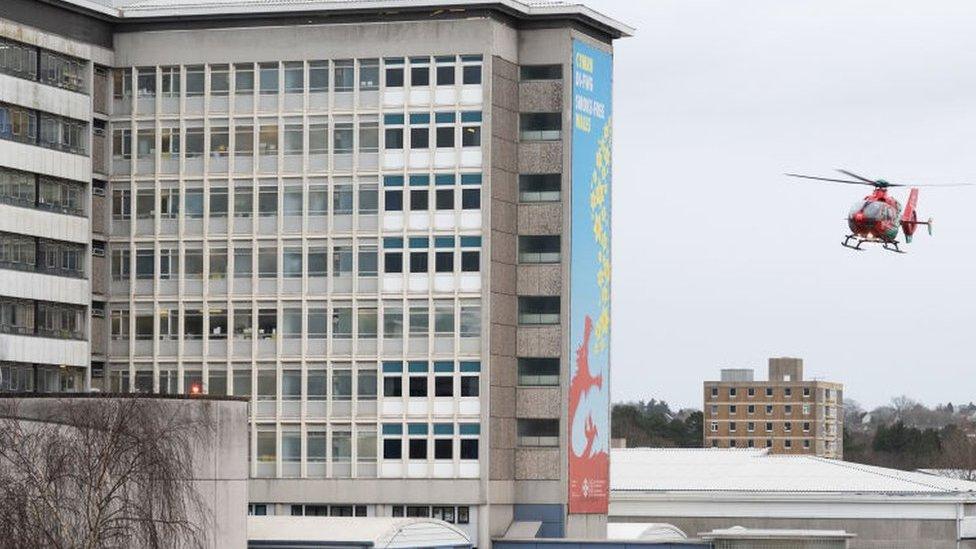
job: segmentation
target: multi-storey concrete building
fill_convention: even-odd
[[[843,455],[843,386],[839,383],[803,379],[803,360],[798,358],[770,358],[768,381],[755,381],[752,369],[722,369],[720,381],[705,381],[703,400],[705,446],[725,448],[769,448],[773,453],[808,454],[841,459]]]
[[[476,543],[505,533],[513,522],[541,523],[542,536],[597,536],[604,530],[608,492],[608,421],[610,72],[612,43],[631,29],[582,6],[549,2],[420,0],[261,2],[134,0],[6,0],[0,18],[3,198],[4,268],[0,283],[4,321],[0,358],[34,369],[39,389],[55,371],[63,388],[99,388],[111,392],[206,393],[250,396],[250,503],[253,514],[432,516],[462,525]],[[53,272],[20,258],[25,249],[44,255],[53,245],[67,259]],[[31,320],[30,335],[14,334],[28,312],[71,328],[46,331]],[[27,389],[18,374],[3,371],[6,388]],[[56,184],[61,202],[52,213],[46,188]]]

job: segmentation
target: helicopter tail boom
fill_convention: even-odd
[[[919,192],[917,188],[912,188],[903,212],[901,222],[902,231],[904,232],[906,242],[910,243],[918,225],[927,223],[917,221],[917,214],[916,210]]]

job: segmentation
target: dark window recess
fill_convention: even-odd
[[[436,252],[435,257],[435,272],[454,272],[454,252]]]
[[[462,209],[469,210],[476,210],[481,208],[481,190],[477,188],[462,189]]]
[[[453,439],[434,439],[434,459],[453,459]]]
[[[556,324],[559,322],[560,310],[560,300],[559,296],[520,296],[518,299],[518,305],[519,323],[528,325],[539,324]]]
[[[478,439],[460,439],[460,459],[473,460],[478,459]]]
[[[409,459],[426,459],[428,452],[428,444],[426,439],[409,439],[408,443],[409,447]]]
[[[424,397],[428,396],[428,382],[426,376],[414,376],[409,378],[409,397]]]
[[[425,149],[429,148],[429,128],[410,128],[411,144],[411,149]]]
[[[424,251],[425,252],[410,252],[410,273],[424,273],[428,272],[428,252]]]
[[[387,128],[385,131],[385,149],[403,149],[404,145],[403,140],[404,132],[403,128]]]
[[[403,211],[403,191],[397,190],[386,190],[384,196],[384,207],[386,211]]]
[[[524,174],[519,176],[519,189],[520,201],[525,202],[542,202],[559,201],[561,198],[561,174]]]
[[[435,376],[435,397],[449,397],[453,396],[453,376]]]
[[[410,211],[421,211],[428,210],[429,206],[429,195],[427,190],[410,190]]]
[[[402,252],[386,252],[384,255],[384,272],[389,273],[403,273],[403,256]]]
[[[562,117],[562,113],[520,113],[520,135],[522,140],[530,141],[543,140],[557,140],[561,138]]]
[[[529,80],[562,80],[562,65],[555,64],[553,65],[528,65],[520,67],[520,79],[524,81]]]
[[[384,439],[383,444],[383,455],[384,459],[402,459],[402,440],[398,438],[394,439]]]
[[[403,87],[404,83],[404,68],[386,68],[386,87]]]
[[[383,393],[385,397],[402,397],[402,378],[398,376],[386,376],[383,381]]]
[[[437,210],[454,210],[454,189],[438,189],[435,193],[435,206]]]
[[[480,272],[480,251],[461,251],[461,272]]]

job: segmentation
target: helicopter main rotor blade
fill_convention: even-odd
[[[878,181],[873,180],[843,169],[838,169],[837,171],[848,176],[861,181],[867,183],[874,185],[878,185]]]
[[[787,173],[783,175],[792,177],[813,180],[831,182],[847,184],[864,185],[874,186],[877,185],[873,182],[853,181],[811,176],[799,174]]]
[[[929,184],[907,185],[900,185],[900,186],[923,187],[965,187],[972,186],[976,185],[972,183],[958,183],[954,184]]]

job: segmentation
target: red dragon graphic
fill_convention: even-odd
[[[592,331],[592,319],[588,314],[585,318],[583,339],[576,351],[576,366],[569,388],[569,401],[570,448],[569,455],[571,476],[570,481],[570,497],[569,504],[571,513],[606,513],[608,505],[609,456],[601,448],[593,454],[593,446],[598,434],[598,429],[590,415],[585,418],[584,433],[586,440],[586,447],[579,456],[573,451],[572,430],[581,399],[592,388],[602,388],[603,380],[602,375],[593,376],[589,369],[589,348]]]

